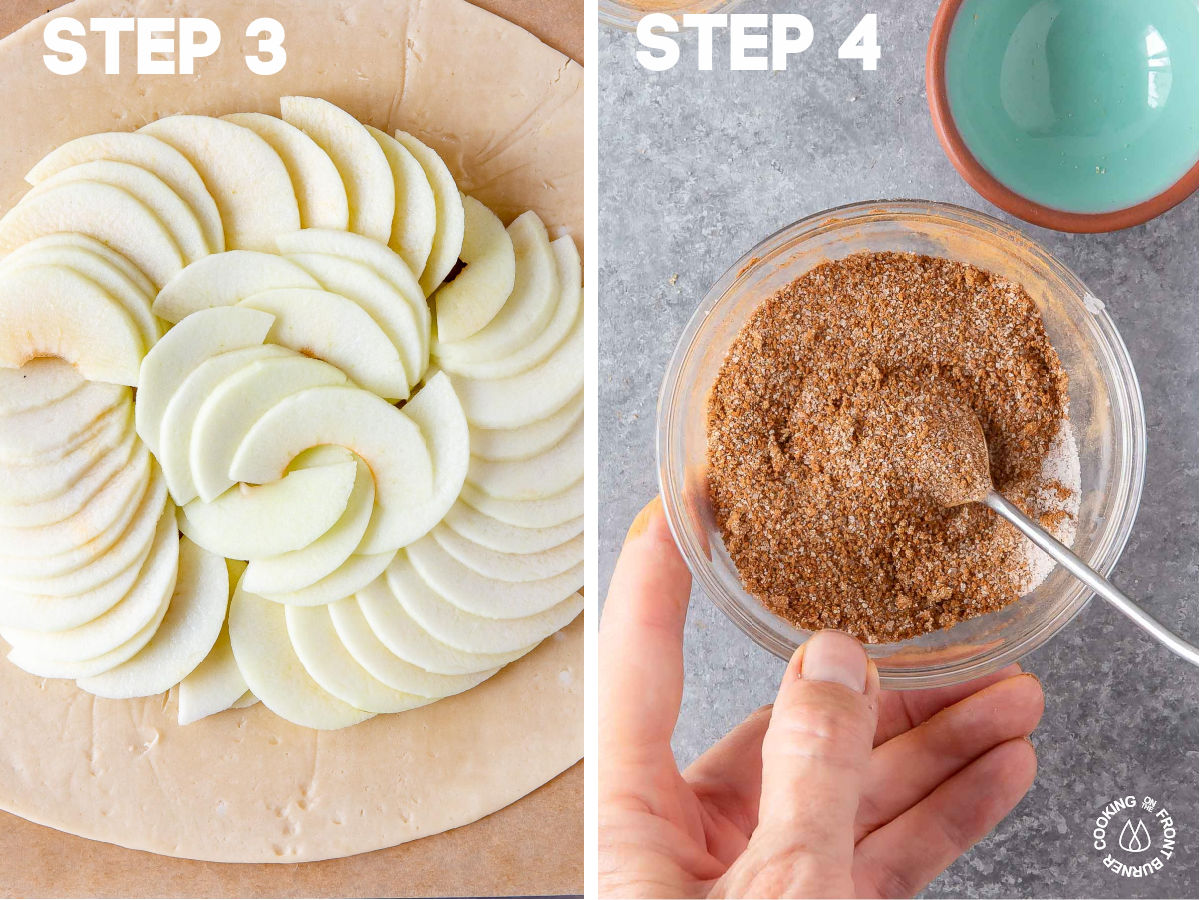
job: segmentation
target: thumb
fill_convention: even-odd
[[[877,713],[878,675],[860,643],[848,635],[833,630],[815,633],[794,655],[786,670],[763,743],[762,756],[763,773],[758,826],[754,834],[757,850],[788,871],[786,881],[834,885],[849,875],[853,858],[855,817],[871,753]]]

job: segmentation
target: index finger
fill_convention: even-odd
[[[990,686],[1022,672],[1021,667],[1015,662],[997,671],[970,681],[942,687],[907,691],[883,691],[880,696],[879,717],[874,743],[878,746],[924,722],[937,713]]]
[[[692,579],[669,531],[660,499],[656,497],[634,520],[614,570],[602,616],[599,639],[601,758],[608,769],[625,764],[637,768],[648,762],[667,762],[675,769],[669,742],[679,713],[683,687],[683,633]]]

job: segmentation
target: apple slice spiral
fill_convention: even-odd
[[[33,188],[0,220],[0,635],[12,646],[9,661],[41,677],[73,678],[84,691],[120,700],[177,689],[181,724],[257,702],[296,724],[318,729],[348,727],[377,714],[395,714],[474,688],[575,618],[582,608],[582,296],[580,256],[569,235],[554,240],[534,211],[506,223],[460,188],[437,150],[410,133],[372,128],[322,98],[284,97],[278,118],[260,112],[162,118],[136,131],[83,136],[48,153],[26,176]]]

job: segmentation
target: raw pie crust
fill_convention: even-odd
[[[290,725],[262,706],[230,711],[180,728],[171,694],[128,702],[97,699],[65,681],[35,679],[0,659],[0,809],[81,836],[173,856],[227,862],[293,862],[338,857],[383,848],[472,822],[525,796],[582,757],[582,619],[578,619],[532,652],[473,690],[414,711],[381,716],[342,731],[319,732]],[[234,0],[192,0],[185,8],[164,11],[161,3],[79,0],[53,12],[86,21],[92,16],[185,15],[211,18],[221,29],[222,45],[214,56],[197,61],[195,76],[137,76],[131,39],[122,54],[120,75],[103,75],[100,34],[83,37],[90,63],[78,76],[54,76],[42,65],[44,16],[0,42],[0,90],[8,139],[0,148],[0,212],[12,206],[27,188],[23,175],[46,151],[76,136],[107,130],[130,130],[173,112],[219,115],[235,111],[277,112],[281,95],[319,95],[387,133],[404,127],[440,152],[464,191],[477,197],[507,222],[526,209],[536,210],[551,231],[582,237],[582,68],[513,24],[459,0],[393,0],[388,4],[356,0],[313,6],[293,0],[259,0],[251,12]],[[288,64],[277,76],[253,76],[242,57],[257,50],[256,41],[241,37],[251,18],[276,17],[285,27]]]

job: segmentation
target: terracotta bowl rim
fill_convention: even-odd
[[[1200,160],[1172,185],[1155,196],[1125,208],[1102,213],[1069,212],[1041,204],[1012,190],[989,172],[968,148],[957,127],[950,108],[945,79],[946,55],[951,29],[964,0],[943,0],[936,14],[929,41],[926,60],[926,89],[932,122],[944,151],[956,169],[974,190],[996,206],[1032,224],[1063,232],[1088,233],[1109,232],[1142,224],[1160,215],[1178,204],[1195,192],[1200,184]]]

